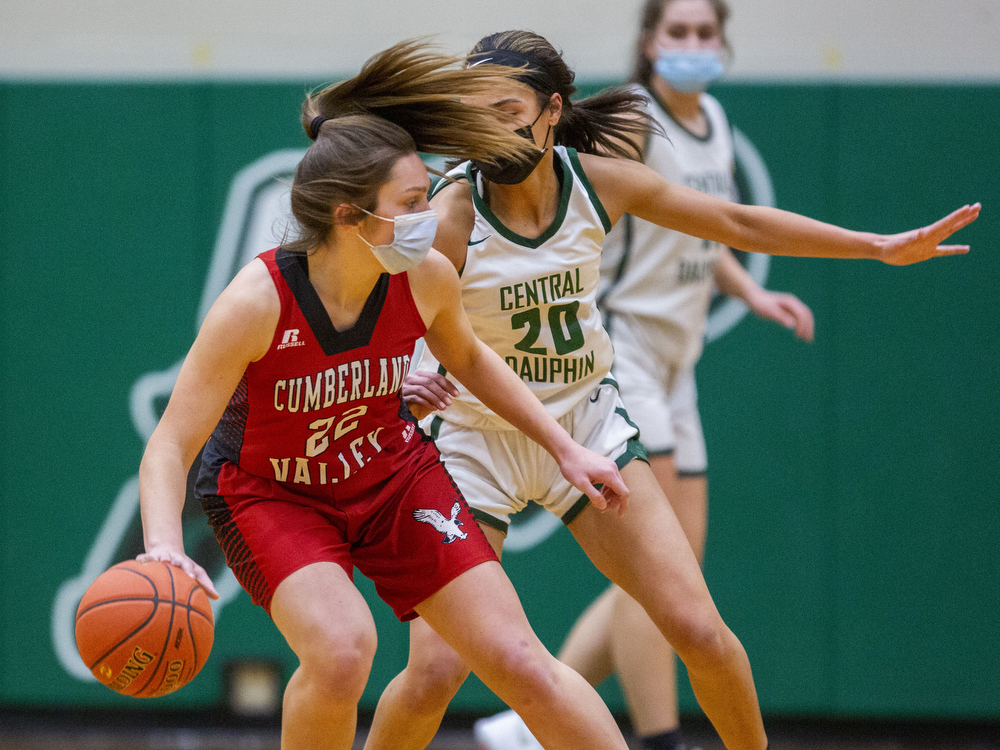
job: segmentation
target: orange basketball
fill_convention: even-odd
[[[192,680],[206,662],[214,641],[214,620],[208,597],[204,589],[179,568],[162,562],[141,563],[130,560],[115,565],[96,578],[82,597],[76,615],[75,636],[78,650],[84,662],[98,680],[117,692],[134,697],[157,697],[173,692]]]

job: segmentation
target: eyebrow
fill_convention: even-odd
[[[498,108],[505,105],[513,103],[518,104],[522,103],[522,100],[518,98],[507,98],[491,104],[490,106],[494,108]]]

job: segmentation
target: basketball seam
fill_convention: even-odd
[[[148,625],[151,620],[155,617],[159,595],[154,581],[148,576],[140,572],[126,567],[119,569],[139,576],[148,581],[152,587],[154,592],[154,597],[148,600],[154,603],[152,611],[148,618],[136,628],[119,641],[96,660],[93,664],[87,667],[92,670],[102,661],[122,645]],[[93,607],[88,607],[87,611],[99,605],[93,605]],[[77,620],[79,620],[81,613],[78,613]],[[142,601],[147,601],[147,599],[139,599]]]
[[[140,682],[142,678],[124,687],[130,691],[119,690],[111,684],[104,683],[109,687],[124,695],[135,697],[156,697],[167,693],[162,692],[165,683],[166,671],[156,683],[159,669],[170,662],[170,643],[175,638],[174,625],[186,621],[190,655],[193,664],[177,675],[178,679],[169,692],[178,689],[194,678],[203,665],[200,656],[207,660],[196,642],[193,623],[195,614],[214,629],[214,618],[209,604],[207,613],[194,604],[193,600],[198,590],[205,590],[195,581],[187,593],[185,602],[177,601],[178,592],[178,581],[170,565],[162,561],[157,561],[170,580],[170,598],[163,597],[153,577],[131,566],[135,561],[129,560],[108,568],[138,576],[151,586],[152,593],[148,595],[123,596],[97,601],[77,611],[75,619],[78,626],[88,614],[108,605],[148,602],[151,606],[151,611],[139,624],[122,637],[87,667],[92,671],[105,660],[155,622],[162,622],[164,613],[168,615],[166,630],[158,658],[144,672],[148,676],[145,682]],[[169,607],[169,613],[159,612],[160,605]],[[179,607],[186,611],[186,617],[180,612]]]
[[[136,697],[143,697],[142,695],[151,684],[156,677],[159,669],[163,663],[173,630],[173,626],[176,606],[176,586],[174,576],[170,565],[166,564],[166,569],[169,576],[171,589],[169,622],[166,633],[164,643],[160,650],[160,654],[152,670],[150,670],[149,677],[140,689],[132,694]],[[162,683],[162,677],[160,683],[156,685],[152,692],[155,693]]]

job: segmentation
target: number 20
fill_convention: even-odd
[[[584,346],[585,340],[578,318],[579,300],[568,304],[549,306],[547,317],[556,353],[563,356]],[[515,349],[531,354],[542,355],[547,354],[547,348],[533,346],[538,339],[541,332],[541,317],[540,308],[534,307],[512,315],[511,320],[512,330],[528,327],[523,339],[514,345]],[[565,330],[561,319],[565,313]]]

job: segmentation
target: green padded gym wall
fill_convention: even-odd
[[[798,294],[817,313],[816,343],[806,346],[776,326],[747,318],[708,345],[697,374],[710,460],[711,519],[705,573],[723,616],[748,648],[764,712],[789,715],[1000,718],[1000,495],[996,475],[1000,414],[996,404],[1000,319],[994,299],[1000,275],[1000,86],[730,84],[713,90],[765,162],[778,206],[857,229],[891,233],[928,223],[966,202],[983,201],[983,216],[955,239],[973,245],[973,254],[898,270],[869,261],[771,260],[766,284]],[[0,705],[114,707],[127,701],[86,678],[72,650],[72,615],[85,583],[109,564],[139,551],[135,480],[144,442],[169,394],[175,368],[193,339],[202,310],[253,243],[282,229],[266,218],[278,199],[273,177],[286,176],[306,141],[296,116],[306,85],[207,83],[0,83],[0,265],[0,424],[3,452],[0,462]],[[562,528],[533,547],[506,552],[505,564],[541,637],[555,651],[575,617],[605,585]],[[196,508],[186,519],[187,546],[228,589],[210,662],[192,685],[155,705],[178,708],[221,700],[223,666],[234,658],[275,657],[289,674],[295,661],[264,613],[223,579],[219,552]],[[363,706],[372,709],[383,686],[406,662],[406,630],[359,580],[375,611],[381,644]],[[472,679],[454,702],[460,710],[487,711],[500,703]],[[615,711],[623,708],[616,685],[603,688]],[[685,689],[683,708],[694,711],[693,696]],[[522,523],[550,529],[537,516]]]

